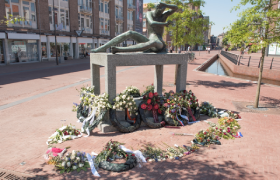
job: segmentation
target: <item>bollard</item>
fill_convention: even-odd
[[[248,63],[248,68],[250,65],[250,61],[251,57],[250,55]]]
[[[274,58],[273,56],[271,63],[270,69],[272,69],[272,66]]]

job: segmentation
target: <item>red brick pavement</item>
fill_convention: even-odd
[[[179,160],[169,160],[165,162],[147,163],[143,168],[135,168],[127,172],[117,173],[99,170],[102,179],[234,179],[279,179],[280,173],[279,153],[280,149],[278,134],[280,126],[279,115],[273,115],[264,113],[247,113],[241,112],[242,119],[241,123],[243,138],[232,140],[222,140],[222,146],[202,147],[197,153],[184,157]],[[79,88],[83,85],[74,86],[0,111],[1,118],[0,161],[0,168],[33,175],[37,177],[48,177],[48,179],[94,179],[90,172],[72,173],[60,175],[54,170],[52,166],[46,165],[42,156],[47,149],[46,140],[55,130],[63,124],[73,124],[78,127],[82,126],[76,120],[76,114],[71,112],[72,102],[78,102],[78,94],[75,88]],[[213,55],[213,50],[210,55],[204,53],[188,65],[187,89],[191,89],[199,99],[199,101],[211,101],[215,107],[236,110],[231,101],[253,102],[255,97],[256,85],[247,81],[195,71],[193,70]],[[117,132],[102,134],[95,129],[91,136],[65,142],[56,146],[61,148],[71,146],[70,151],[74,149],[89,152],[100,152],[105,143],[111,139],[125,143],[127,148],[139,149],[143,143],[151,143],[158,146],[162,141],[170,145],[176,144],[180,145],[189,144],[193,137],[172,136],[169,132],[195,133],[208,127],[207,123],[200,122],[195,124],[178,129],[151,129],[143,127],[133,133],[123,134]],[[32,75],[42,78],[32,79],[31,74],[28,80],[18,80],[13,83],[15,77],[26,75],[25,73],[14,74],[4,82],[0,78],[0,86],[1,92],[5,91],[1,98],[8,96],[10,98],[4,101],[8,103],[82,80],[90,78],[89,68],[79,71],[63,73],[63,72],[53,75],[40,71],[33,71]],[[143,90],[145,86],[153,83],[153,66],[143,66],[121,72],[117,76],[118,92],[122,91],[127,85],[134,85]],[[280,91],[279,87],[263,85],[261,91],[261,104],[280,104]],[[169,86],[173,83],[175,66],[168,65],[164,67],[164,82],[166,91],[176,87]],[[217,123],[217,118],[211,119],[204,117],[202,118]],[[19,165],[23,161],[27,163],[23,166]],[[20,92],[21,88],[25,89],[24,94]],[[103,77],[100,84],[105,85]],[[43,86],[39,91],[38,86]],[[126,70],[126,67],[119,67]]]

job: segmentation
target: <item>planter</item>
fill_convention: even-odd
[[[135,121],[131,120],[129,120],[129,113],[128,115],[126,108],[124,111],[120,111],[112,109],[110,109],[110,120],[113,126],[116,127],[117,130],[121,132],[126,133],[132,132],[136,130],[140,127],[141,123],[140,117],[139,115],[135,116]]]
[[[164,121],[164,116],[159,114],[157,111],[154,113],[157,113],[158,122],[155,122],[153,112],[151,111],[145,110],[144,111],[141,107],[142,102],[141,102],[138,109],[139,109],[139,112],[141,119],[148,127],[153,128],[160,128],[162,127],[162,123],[160,122]]]

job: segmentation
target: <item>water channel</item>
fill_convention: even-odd
[[[235,74],[224,64],[220,58],[217,59],[217,60],[213,62],[210,66],[205,69],[205,73],[206,72],[213,74],[227,76],[234,77],[247,80],[254,81],[258,81],[258,77],[247,76],[245,75]],[[263,78],[262,81],[262,83],[273,84],[271,85],[276,85],[280,86],[280,81],[278,81],[266,79]]]

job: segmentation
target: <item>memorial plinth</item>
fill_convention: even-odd
[[[94,91],[95,94],[100,94],[100,66],[104,66],[105,70],[105,92],[109,94],[109,100],[112,104],[114,98],[116,97],[116,66],[139,66],[154,65],[155,67],[154,80],[155,92],[158,92],[158,94],[162,94],[163,80],[163,65],[167,65],[174,64],[178,65],[178,69],[176,79],[176,92],[186,89],[187,67],[188,61],[188,54],[162,53],[122,53],[118,54],[100,53],[90,53],[91,77],[91,85],[95,86]],[[105,116],[103,123],[110,125],[110,120],[106,118],[108,116]],[[102,125],[98,127],[103,131]]]

